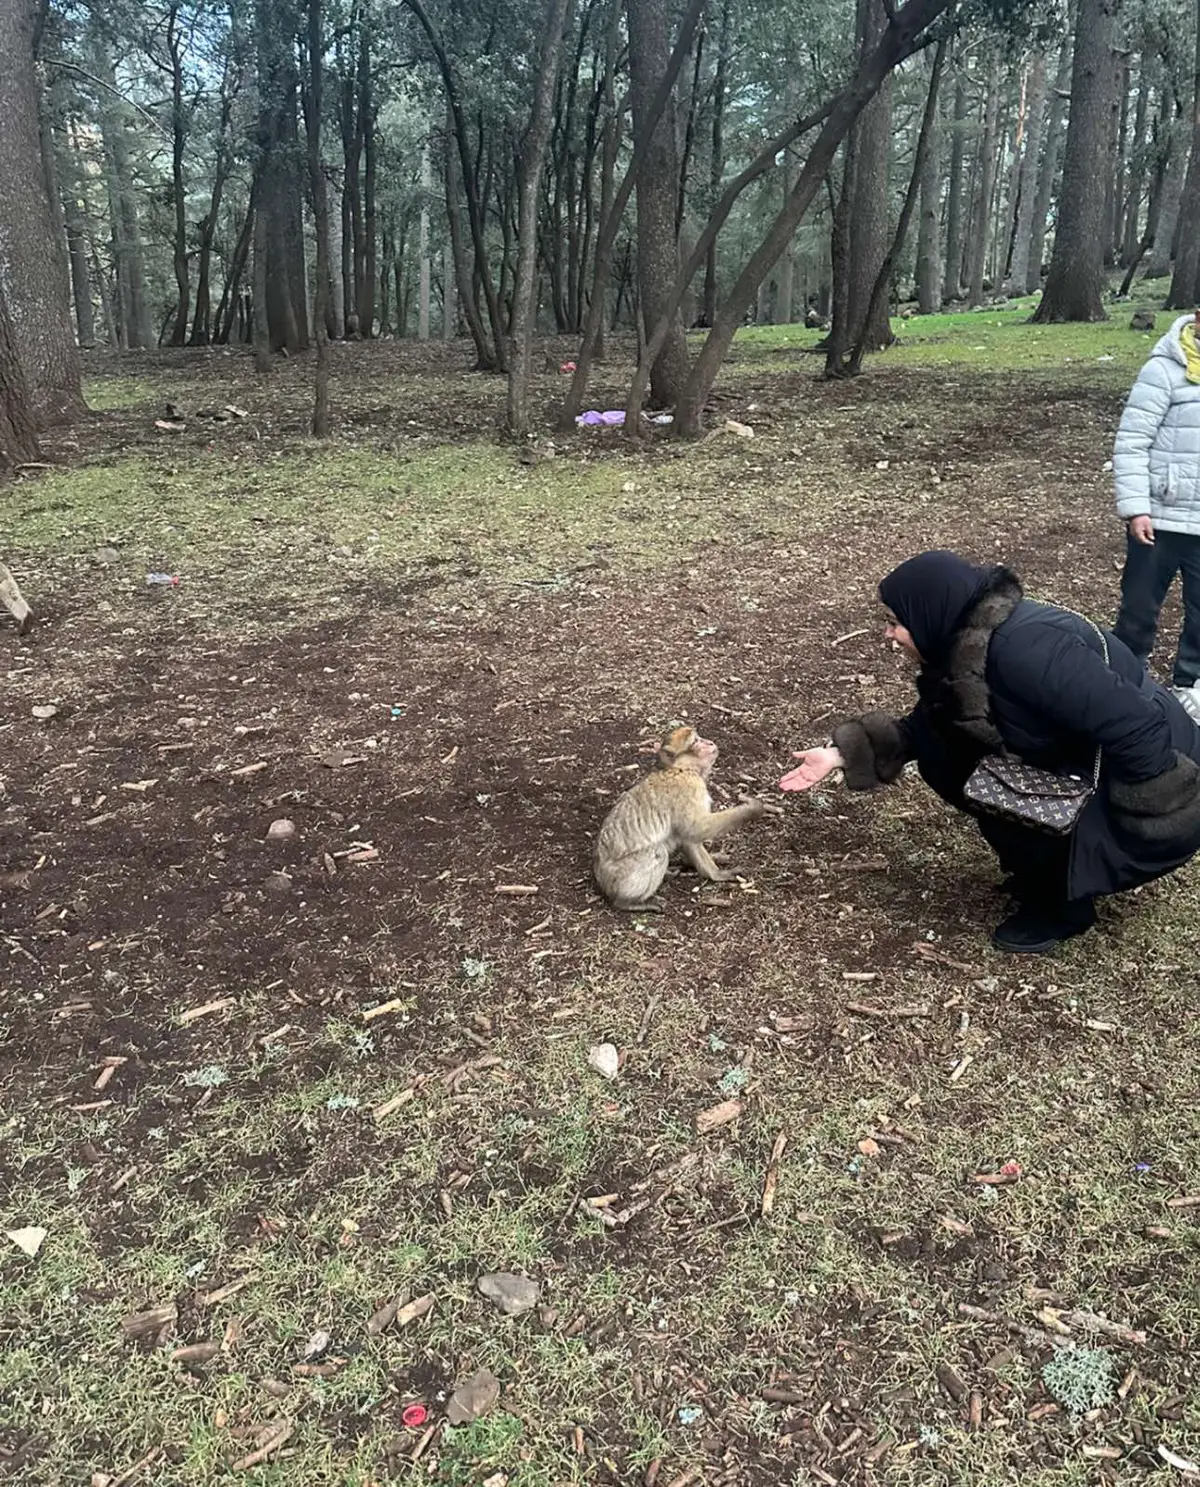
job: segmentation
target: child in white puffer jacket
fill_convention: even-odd
[[[1115,634],[1144,662],[1153,648],[1161,606],[1177,573],[1181,576],[1184,619],[1172,678],[1178,697],[1196,720],[1200,722],[1200,308],[1193,315],[1180,316],[1155,347],[1132,388],[1116,436],[1113,460],[1118,515],[1127,522],[1127,553]]]

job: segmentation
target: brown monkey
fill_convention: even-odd
[[[696,871],[713,882],[729,881],[735,874],[722,870],[703,844],[717,841],[744,824],[767,813],[782,814],[781,808],[747,797],[736,807],[714,812],[706,783],[719,751],[716,744],[699,736],[693,728],[681,725],[666,736],[658,752],[655,768],[617,800],[605,819],[596,840],[593,863],[595,880],[612,905],[620,910],[661,912],[662,906],[656,895],[666,875],[672,851],[680,850]]]

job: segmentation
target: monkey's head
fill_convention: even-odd
[[[718,756],[718,746],[713,742],[700,736],[692,727],[684,725],[673,729],[663,740],[657,756],[659,768],[688,768],[706,778]]]

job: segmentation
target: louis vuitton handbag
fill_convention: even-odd
[[[1098,789],[1101,769],[1101,751],[1097,748],[1091,779],[1059,774],[1027,764],[1008,754],[986,755],[977,765],[964,786],[964,799],[979,812],[1004,819],[1018,825],[1060,836],[1067,836],[1073,831],[1088,802]],[[1100,637],[1106,665],[1109,659],[1107,640],[1102,631],[1093,624],[1093,628]]]

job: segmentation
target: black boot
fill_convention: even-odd
[[[1097,922],[1094,902],[1090,897],[1055,905],[1044,902],[1040,905],[1027,899],[997,927],[992,936],[992,943],[998,950],[1018,954],[1045,954],[1072,938],[1087,932]]]

